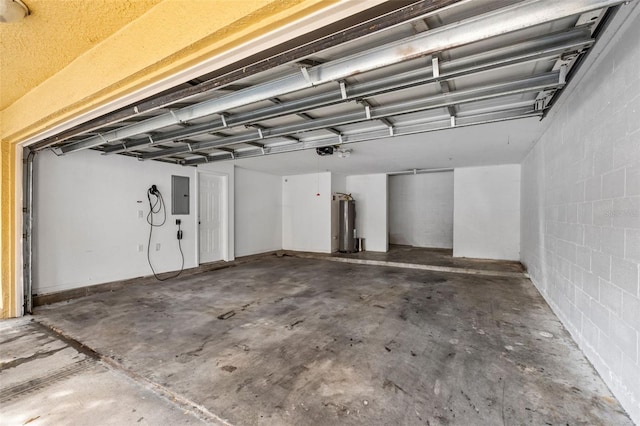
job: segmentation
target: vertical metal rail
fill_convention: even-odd
[[[24,153],[26,156],[23,162],[25,166],[23,170],[23,185],[24,193],[23,216],[23,237],[24,241],[23,248],[23,314],[31,314],[33,306],[32,301],[32,285],[33,281],[32,277],[33,257],[32,243],[33,229],[33,186],[34,188],[33,179],[34,169],[33,164],[36,152],[24,147]]]

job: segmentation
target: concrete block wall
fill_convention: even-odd
[[[522,166],[522,197],[521,246],[522,260],[535,284],[635,422],[640,424],[640,103],[640,26],[637,17],[613,39],[607,50],[587,72],[577,88],[550,117],[550,126],[525,159]]]

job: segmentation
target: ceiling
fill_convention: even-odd
[[[18,23],[0,25],[0,110],[4,109],[35,87],[62,69],[83,53],[99,43],[118,30],[137,18],[162,0],[24,0],[32,14]]]
[[[314,150],[303,150],[275,155],[255,157],[232,161],[236,166],[282,176],[328,171],[339,174],[350,175],[397,172],[415,169],[446,169],[460,167],[520,163],[538,138],[543,127],[538,117],[500,122],[404,136],[399,136],[389,140],[375,140],[350,144],[344,147],[353,150],[348,158],[342,158],[337,155],[318,156]]]
[[[594,44],[600,26],[608,18],[610,8],[622,2],[614,0],[499,0],[465,1],[441,0],[416,2],[425,7],[418,15],[403,8],[340,32],[330,44],[325,37],[315,43],[326,47],[310,51],[306,44],[270,58],[269,68],[233,79],[223,76],[204,76],[194,83],[216,88],[190,92],[181,99],[171,94],[154,99],[156,107],[137,111],[132,115],[40,144],[40,149],[51,146],[59,156],[85,149],[95,149],[109,155],[118,154],[185,165],[233,161],[239,166],[283,175],[322,170],[352,174],[398,171],[402,170],[520,162],[542,131],[541,121],[583,57]],[[315,148],[353,149],[350,158],[315,155]],[[378,31],[361,31],[368,28],[382,28]]]

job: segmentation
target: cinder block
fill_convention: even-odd
[[[610,227],[612,223],[612,216],[613,200],[604,200],[602,201],[597,201],[593,203],[593,221],[594,225],[602,226],[606,227]]]
[[[640,332],[640,298],[639,298],[628,293],[624,292],[623,295],[622,318],[626,323]]]
[[[609,281],[611,274],[611,255],[597,251],[592,251],[591,262],[592,272],[604,280]]]
[[[622,350],[625,355],[636,362],[638,359],[638,334],[636,330],[622,321],[622,319],[615,315],[610,315],[609,328],[611,337]]]
[[[577,211],[578,209],[577,204],[573,203],[568,205],[567,204],[566,213],[566,221],[573,224],[578,223],[578,215]]]
[[[596,226],[584,226],[584,246],[589,247],[594,250],[600,250],[601,244],[601,228]]]
[[[635,130],[635,133],[626,136],[621,140],[614,142],[613,147],[614,168],[637,164],[640,162],[640,131]]]
[[[612,209],[609,215],[612,216],[612,222],[613,226],[618,227],[640,229],[640,196],[635,196],[631,197],[614,199]]]
[[[626,175],[625,186],[626,186],[625,195],[627,196],[640,195],[640,165],[636,165],[625,168]],[[637,120],[640,121],[640,115]],[[637,143],[640,144],[640,141]]]
[[[599,280],[600,290],[600,303],[607,307],[610,311],[616,315],[621,316],[622,314],[622,295],[623,293],[621,289],[601,279]]]
[[[627,134],[631,135],[636,133],[636,132],[640,131],[640,120],[637,119],[640,115],[640,96],[636,96],[626,106],[627,129]]]
[[[578,204],[578,223],[580,224],[591,225],[593,222],[593,207],[591,202],[582,203]]]
[[[588,179],[585,183],[585,201],[594,201],[602,199],[602,177],[599,175],[597,175],[592,178]]]
[[[576,244],[577,245],[584,245],[584,226],[577,224],[569,224],[570,233],[567,240]]]
[[[605,363],[614,374],[620,376],[622,371],[622,350],[616,345],[616,341],[612,338],[601,332],[599,336],[598,352]]]
[[[624,257],[625,245],[625,233],[623,229],[619,228],[602,228],[601,247],[601,251],[616,256],[620,257]]]
[[[579,310],[575,304],[571,303],[569,306],[569,321],[573,326],[581,335],[582,329],[583,315],[581,310]]]
[[[559,256],[567,260],[572,263],[576,263],[576,253],[577,249],[575,244],[565,241],[558,241],[557,252]],[[622,234],[624,244],[624,233],[623,236]]]
[[[574,264],[571,267],[571,276],[570,281],[573,287],[576,288],[582,288],[583,277],[583,273],[584,273],[583,269],[578,266]]]
[[[627,383],[640,383],[640,361],[635,362],[629,357],[623,355],[623,377],[625,377]]]
[[[624,196],[625,192],[625,169],[621,169],[614,171],[610,172],[603,175],[602,186],[602,197],[605,199],[609,199]]]
[[[585,182],[581,180],[573,184],[571,201],[575,203],[580,203],[584,201],[585,193]],[[576,179],[582,179],[580,176],[581,173],[580,168],[580,164],[576,164]]]
[[[591,273],[585,272],[583,275],[583,283],[582,288],[589,296],[597,301],[599,300],[599,279],[596,275]]]
[[[624,108],[621,111],[608,114],[611,118],[611,123],[607,126],[609,140],[613,142],[617,141],[623,138],[627,135],[627,115],[624,111]],[[622,108],[624,107],[621,105],[619,106]],[[615,80],[618,77],[614,77]],[[610,152],[612,155],[612,149]],[[602,155],[600,152],[598,155]],[[609,161],[608,157],[606,160]]]
[[[640,262],[640,230],[627,229],[625,232],[625,259],[633,261]]]
[[[597,300],[592,299],[590,304],[590,308],[589,312],[584,312],[587,316],[599,329],[603,334],[607,334],[609,331],[609,310],[605,307],[596,301]]]
[[[614,141],[619,139],[624,136],[621,132],[619,135],[621,137],[612,137],[611,133],[611,129],[612,128],[608,127],[609,133],[607,136],[607,142],[600,147],[594,154],[594,175],[597,176],[605,173],[613,169],[613,146],[610,142],[609,144],[608,141]]]
[[[582,333],[583,337],[587,344],[595,349],[597,348],[599,336],[599,330],[597,326],[585,316],[583,318],[583,322]]]
[[[576,247],[576,264],[581,268],[586,271],[591,271],[591,250],[587,247],[581,246]]]
[[[611,259],[611,281],[612,283],[633,295],[638,295],[638,265],[637,263],[625,260],[614,255]]]
[[[589,312],[591,297],[584,291],[579,288],[575,290],[575,303],[577,308],[584,312]]]
[[[558,222],[563,222],[563,223],[567,221],[566,219],[567,215],[566,213],[567,211],[567,205],[565,204],[561,204],[563,205],[559,205],[557,209],[558,213]]]

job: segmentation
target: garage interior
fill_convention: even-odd
[[[102,418],[105,424],[639,424],[640,420],[640,11],[637,0],[512,0],[332,1],[306,0],[96,2],[94,11],[80,0],[63,5],[31,0],[24,19],[2,25],[2,317],[0,343],[0,399],[3,424],[85,424]],[[46,36],[77,21],[86,45],[61,43],[59,63],[38,79],[26,70],[40,59],[47,70],[47,50],[19,56],[31,36]],[[114,16],[97,24],[106,11]]]

